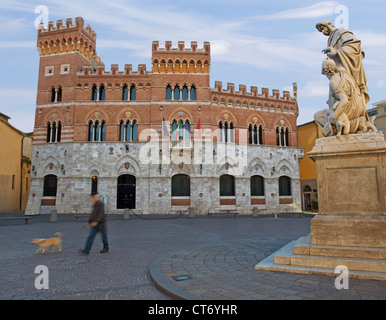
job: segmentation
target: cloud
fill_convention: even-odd
[[[321,97],[325,96],[327,101],[327,98],[329,93],[329,89],[328,80],[324,81],[310,81],[306,83],[304,87],[300,87],[298,91],[298,95],[302,97]]]
[[[0,41],[0,48],[35,48],[36,44],[36,42],[34,41]]]
[[[324,17],[333,14],[336,7],[340,3],[333,1],[323,1],[310,6],[304,7],[283,11],[269,15],[258,16],[254,19],[276,20],[287,19],[309,19],[313,18]]]

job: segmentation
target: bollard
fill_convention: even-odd
[[[129,220],[130,219],[129,210],[128,208],[125,208],[124,211],[123,219],[125,220]]]
[[[57,211],[58,210],[54,209],[52,211],[51,209],[50,222],[57,222]]]
[[[189,218],[194,218],[195,216],[194,212],[194,208],[191,208],[190,206],[189,211]]]
[[[259,213],[258,207],[253,207],[253,216],[251,217],[256,218],[257,218]]]

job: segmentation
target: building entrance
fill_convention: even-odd
[[[126,174],[118,177],[117,182],[117,209],[123,209],[127,208],[131,209],[135,209],[136,197],[136,177],[132,175]]]

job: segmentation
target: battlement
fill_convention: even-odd
[[[287,100],[285,101],[297,100],[297,84],[293,82],[293,88],[294,96],[295,97],[291,98],[289,91],[283,91],[283,95],[280,97],[280,92],[277,88],[272,90],[272,94],[270,97],[268,88],[262,88],[260,94],[258,93],[258,89],[255,85],[250,87],[250,92],[247,92],[246,85],[240,84],[239,86],[239,90],[235,92],[235,87],[234,83],[227,83],[227,88],[223,90],[223,86],[221,81],[215,81],[215,88],[210,89],[212,92],[225,93],[251,97],[259,97],[268,99]]]
[[[167,52],[171,52],[176,53],[174,52],[195,53],[201,53],[210,54],[210,43],[208,42],[204,42],[202,48],[198,48],[198,46],[197,41],[191,41],[191,44],[190,48],[185,47],[185,42],[183,41],[178,41],[178,47],[173,49],[172,45],[172,41],[165,41],[165,47],[162,47],[164,48],[159,47],[159,41],[153,41],[152,46],[152,51],[153,53],[160,52],[164,53]]]
[[[104,64],[102,62],[97,66],[83,66],[83,70],[77,72],[77,75],[81,75],[79,76],[86,75],[96,76],[107,75],[121,76],[132,75],[146,75],[150,73],[152,73],[146,70],[146,64],[139,64],[137,70],[138,71],[133,71],[132,66],[132,64],[125,64],[124,69],[124,71],[119,71],[119,66],[116,64],[112,64],[110,67],[110,71],[107,71]]]
[[[75,29],[82,30],[89,34],[92,39],[96,40],[96,32],[92,29],[90,25],[88,23],[85,28],[84,25],[85,23],[83,19],[84,18],[79,17],[75,18],[75,24],[73,24],[73,19],[71,18],[66,19],[66,22],[64,26],[63,21],[64,20],[58,20],[56,23],[56,28],[53,21],[48,22],[47,30],[42,22],[38,28],[38,37],[42,35],[44,35],[48,33],[62,31],[74,31]]]
[[[96,52],[96,32],[88,24],[85,28],[83,19],[77,16],[73,25],[73,18],[66,19],[66,24],[64,25],[62,20],[58,20],[55,27],[54,22],[49,22],[46,30],[44,24],[40,24],[38,30],[37,49],[41,57],[44,56],[67,53],[78,52],[91,62],[97,57]]]

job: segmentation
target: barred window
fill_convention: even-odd
[[[279,177],[279,196],[290,196],[292,195],[291,186],[291,178],[287,176],[283,176]]]
[[[221,176],[220,177],[220,196],[235,196],[235,180],[234,176],[228,175],[223,175]]]
[[[46,175],[44,178],[43,196],[51,196],[56,197],[57,189],[57,176],[53,175]]]
[[[177,174],[172,177],[172,196],[182,196],[180,197],[186,196],[190,196],[190,178],[188,175],[182,174]]]
[[[251,177],[250,182],[251,196],[264,196],[265,194],[264,181],[264,177],[257,175]]]

